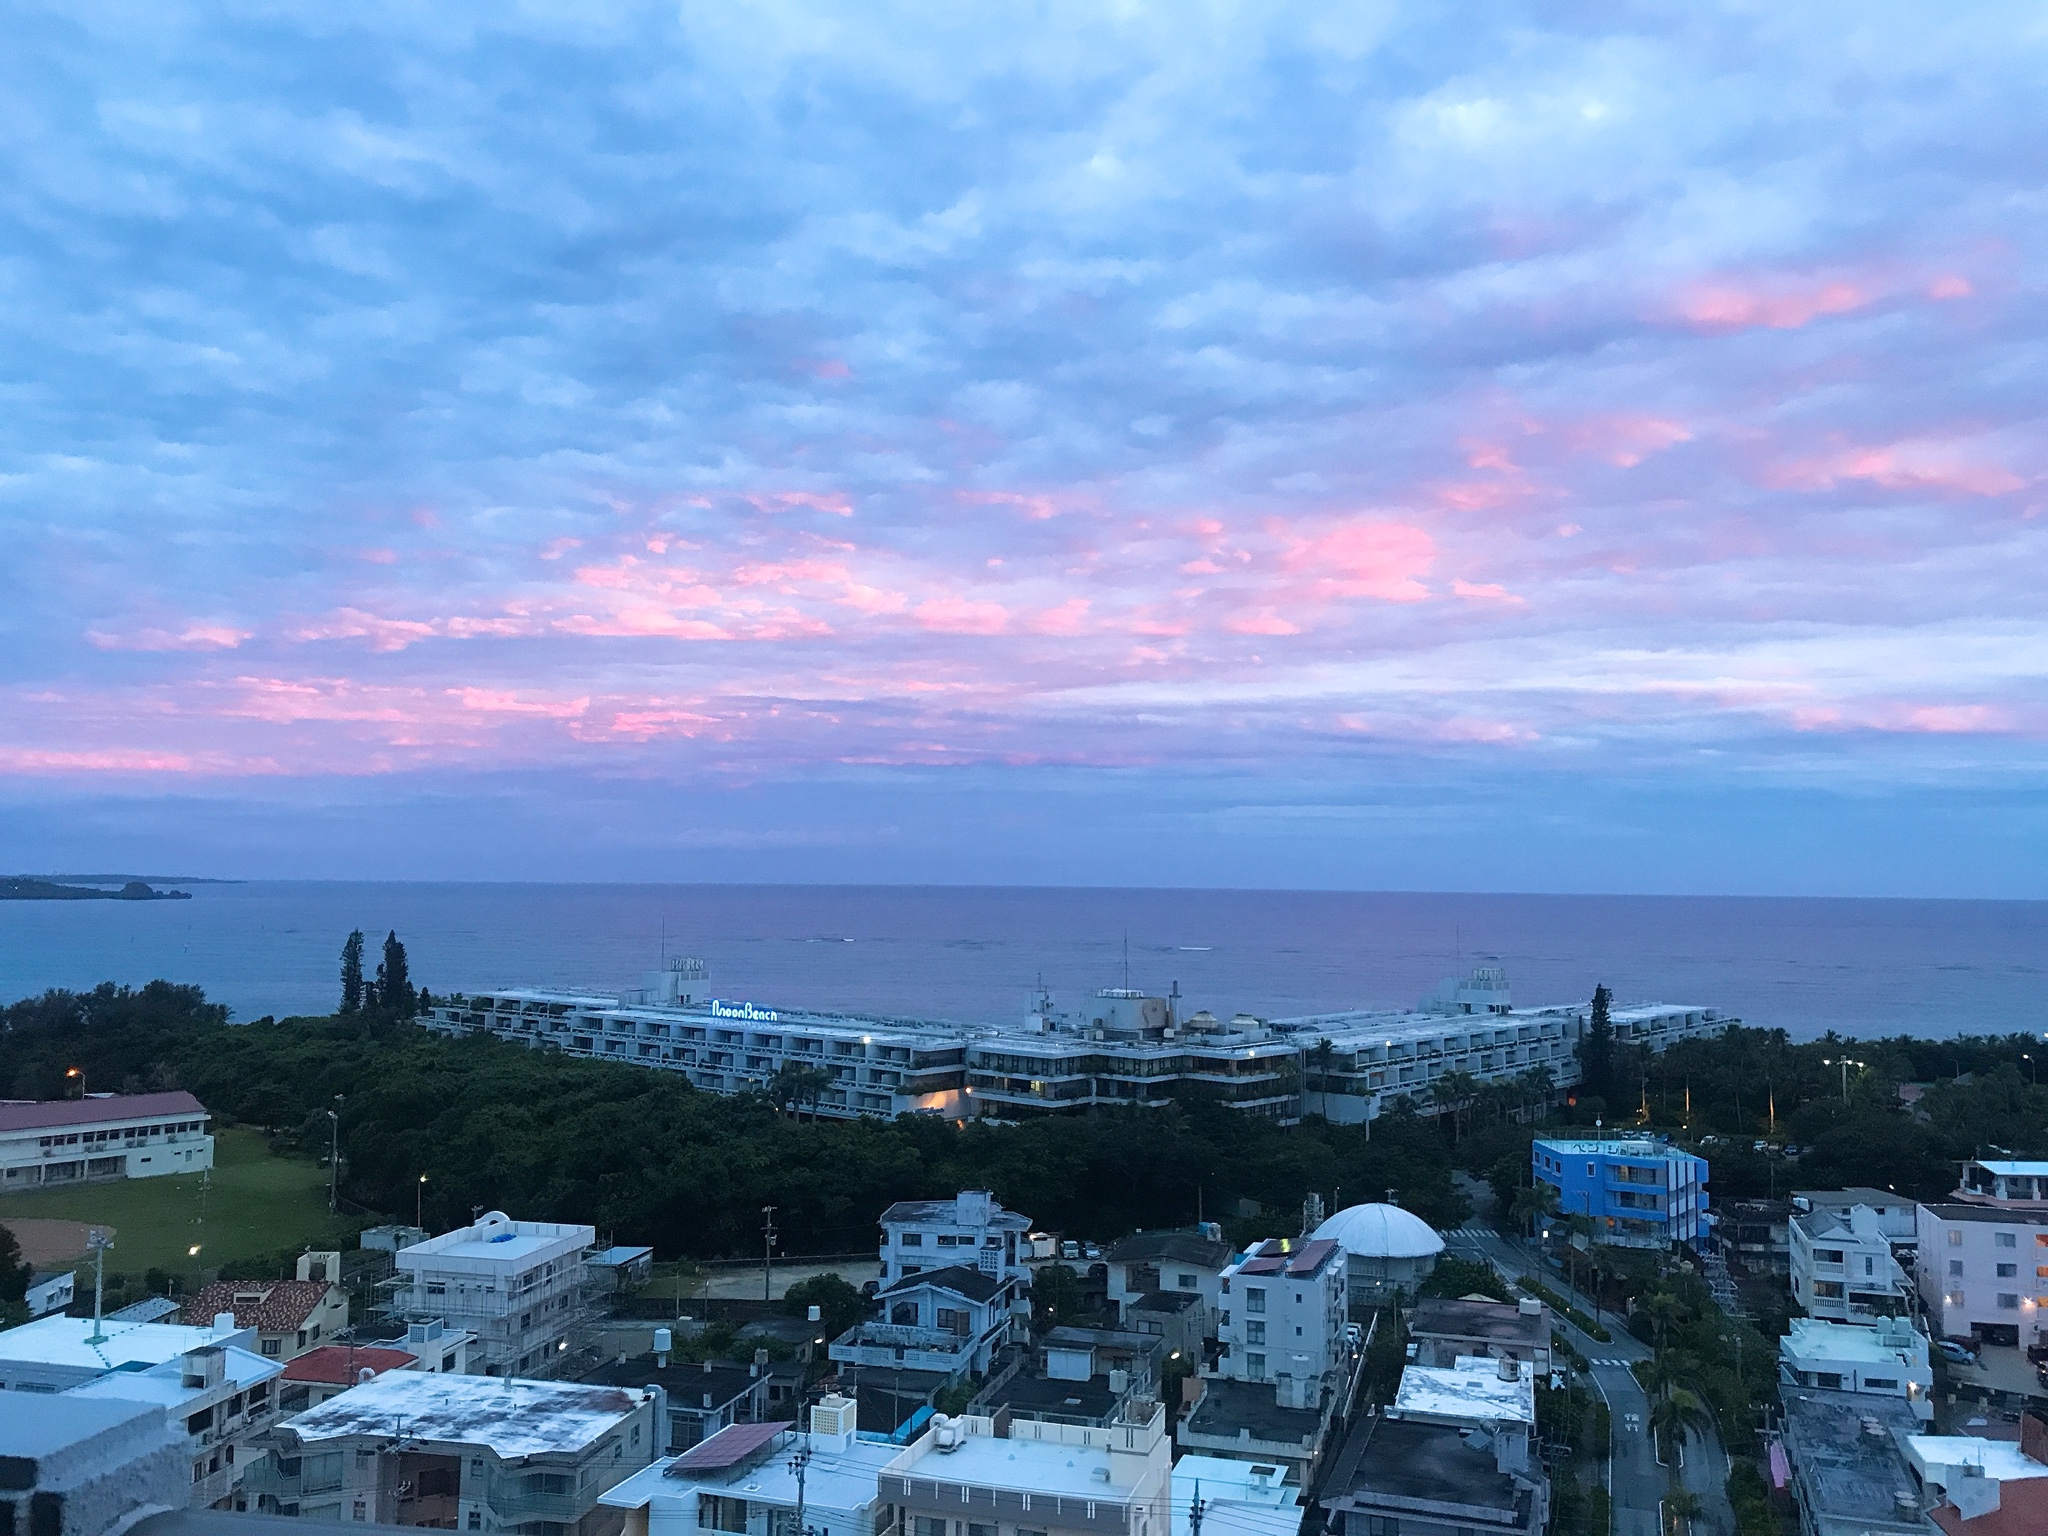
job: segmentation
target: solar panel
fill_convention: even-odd
[[[731,1468],[774,1441],[778,1435],[793,1426],[787,1421],[776,1422],[735,1424],[722,1429],[682,1455],[668,1468],[665,1475],[676,1476],[724,1470]]]

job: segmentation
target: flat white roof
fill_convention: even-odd
[[[471,1226],[456,1229],[400,1250],[394,1260],[401,1267],[416,1268],[424,1261],[461,1260],[497,1264],[516,1264],[529,1259],[567,1255],[595,1245],[595,1228],[583,1225],[516,1221],[493,1211]]]
[[[1924,1478],[1946,1483],[1944,1469],[1970,1465],[1982,1466],[1984,1478],[1989,1481],[2016,1480],[2048,1476],[2048,1466],[2025,1456],[2016,1443],[1988,1440],[1972,1436],[1945,1436],[1916,1435],[1907,1437],[1907,1451],[1916,1471]]]
[[[791,1432],[756,1465],[735,1476],[728,1472],[668,1477],[665,1469],[681,1458],[666,1457],[611,1488],[598,1502],[609,1507],[638,1509],[661,1497],[678,1497],[700,1490],[793,1509],[797,1501],[796,1479],[788,1464],[797,1445]],[[805,1498],[807,1506],[849,1511],[863,1510],[877,1500],[877,1475],[904,1452],[902,1445],[855,1440],[850,1448],[840,1449],[830,1437],[809,1437],[812,1458],[806,1471]]]
[[[1533,1145],[1561,1154],[1571,1156],[1615,1156],[1661,1160],[1677,1158],[1695,1159],[1697,1155],[1671,1145],[1642,1139],[1613,1138],[1603,1139],[1562,1139],[1540,1138]]]
[[[1996,1176],[2048,1177],[2048,1161],[2014,1160],[1990,1160],[1978,1159],[1977,1164]]]
[[[1135,1485],[1105,1481],[1095,1473],[1112,1468],[1109,1449],[1059,1443],[1053,1440],[1023,1440],[968,1434],[956,1451],[942,1453],[932,1449],[891,1469],[889,1477],[938,1478],[945,1481],[1024,1492],[1100,1498],[1128,1498]]]
[[[1792,1319],[1790,1332],[1780,1339],[1780,1357],[1799,1357],[1876,1365],[1927,1364],[1928,1345],[1924,1337],[1911,1330],[1889,1336],[1878,1328],[1817,1319]]]
[[[71,1390],[69,1395],[151,1403],[174,1408],[201,1394],[205,1390],[183,1386],[182,1364],[175,1359],[142,1371],[117,1370]],[[237,1346],[224,1349],[223,1382],[233,1389],[242,1389],[283,1375],[284,1365]]]
[[[645,1390],[452,1374],[389,1371],[289,1420],[287,1427],[304,1441],[316,1442],[366,1434],[389,1435],[401,1424],[406,1435],[419,1440],[488,1447],[501,1458],[544,1455],[579,1455],[632,1414],[650,1397]]]
[[[109,1371],[154,1366],[201,1347],[231,1343],[242,1344],[255,1340],[253,1328],[217,1334],[211,1327],[158,1323],[128,1323],[109,1320],[102,1324],[103,1341],[89,1343],[94,1327],[92,1319],[51,1315],[0,1333],[0,1361],[95,1371]]]
[[[1512,1381],[1500,1377],[1500,1363],[1490,1357],[1460,1356],[1452,1369],[1408,1365],[1403,1371],[1394,1407],[1402,1416],[1425,1415],[1474,1422],[1509,1422],[1533,1425],[1535,1417],[1533,1373],[1524,1365]]]
[[[1199,1455],[1183,1456],[1173,1467],[1171,1504],[1172,1536],[1194,1536],[1189,1512],[1197,1495],[1204,1503],[1202,1529],[1206,1536],[1297,1536],[1306,1512],[1296,1501],[1302,1489],[1283,1481],[1287,1468],[1283,1462],[1253,1463]]]

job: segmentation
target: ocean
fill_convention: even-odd
[[[1518,1005],[1582,1002],[1604,981],[1620,1000],[1698,1004],[1800,1037],[2048,1031],[2048,902],[1558,896],[1105,889],[251,882],[189,885],[190,902],[0,902],[0,1002],[56,988],[164,978],[199,985],[242,1020],[332,1009],[342,941],[359,926],[375,948],[389,929],[405,940],[415,981],[437,992],[506,985],[632,987],[667,954],[702,957],[713,996],[761,1003],[987,1022],[1020,1019],[1041,983],[1063,1002],[1124,983],[1159,993],[1177,983],[1186,1007],[1277,1016],[1336,1008],[1409,1006],[1443,979],[1484,963],[1504,966]]]

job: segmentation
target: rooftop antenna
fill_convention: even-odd
[[[96,1346],[104,1342],[103,1315],[104,1253],[113,1245],[105,1228],[95,1227],[89,1230],[87,1240],[95,1264],[93,1332],[87,1343]]]

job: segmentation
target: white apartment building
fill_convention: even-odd
[[[64,1393],[65,1397],[150,1404],[160,1408],[170,1429],[182,1433],[190,1472],[187,1503],[192,1508],[247,1507],[239,1491],[246,1473],[260,1456],[255,1442],[278,1419],[282,1365],[239,1345],[210,1343],[143,1370],[112,1371]]]
[[[1841,1322],[1863,1323],[1905,1312],[1911,1293],[1909,1277],[1893,1256],[1892,1242],[1883,1223],[1868,1206],[1855,1205],[1845,1219],[1826,1209],[1794,1214],[1788,1224],[1791,1291],[1794,1299],[1810,1317]]]
[[[919,1273],[954,1266],[973,1267],[996,1281],[1029,1281],[1029,1273],[1022,1256],[1022,1241],[1032,1225],[1027,1217],[1008,1211],[987,1191],[962,1191],[949,1200],[903,1201],[891,1205],[881,1216],[880,1266],[883,1287]]]
[[[214,1345],[239,1347],[254,1352],[259,1348],[254,1328],[237,1328],[232,1317],[217,1317],[211,1327],[105,1318],[97,1327],[92,1319],[49,1315],[0,1333],[0,1390],[55,1394],[91,1382],[110,1372],[135,1373],[172,1361],[192,1351]]]
[[[1512,1008],[1504,975],[1490,969],[1442,989],[1415,1011],[1356,1011],[1273,1020],[1242,1013],[1223,1021],[1202,1010],[1184,1014],[1177,990],[1162,998],[1127,988],[1104,989],[1073,1010],[1060,1010],[1042,993],[1019,1024],[976,1024],[774,1007],[696,994],[704,975],[698,962],[678,961],[627,993],[515,989],[448,995],[419,1020],[431,1031],[453,1036],[481,1032],[582,1057],[621,1061],[679,1073],[705,1092],[788,1092],[782,1069],[795,1064],[824,1074],[798,1108],[832,1117],[931,1113],[957,1119],[1126,1105],[1159,1107],[1192,1095],[1279,1120],[1316,1112],[1344,1121],[1369,1120],[1401,1093],[1428,1103],[1432,1082],[1449,1071],[1469,1072],[1483,1081],[1513,1078],[1541,1066],[1559,1089],[1577,1081],[1576,1043],[1588,1024],[1585,1007]],[[1612,1010],[1615,1039],[1658,1049],[1677,1039],[1718,1032],[1736,1020],[1700,1007],[1646,1004]]]
[[[1933,1375],[1928,1340],[1905,1318],[1890,1318],[1871,1326],[1851,1325],[1809,1318],[1792,1319],[1789,1333],[1779,1340],[1780,1376],[1788,1385],[1903,1398],[1921,1421],[1932,1420]]]
[[[1919,1242],[1916,1262],[1919,1293],[1932,1333],[1947,1337],[1975,1337],[1989,1343],[2030,1346],[2048,1340],[2048,1208],[2018,1203],[2007,1207],[1956,1201],[1921,1205],[1918,1209]]]
[[[1117,1242],[1107,1254],[1108,1275],[1107,1298],[1128,1327],[1147,1298],[1163,1294],[1195,1296],[1188,1327],[1196,1341],[1216,1337],[1221,1310],[1222,1278],[1236,1256],[1216,1223],[1204,1223],[1195,1230],[1174,1230],[1138,1233]]]
[[[553,1370],[585,1308],[585,1257],[595,1247],[596,1231],[588,1225],[517,1221],[494,1210],[470,1225],[397,1251],[394,1277],[382,1283],[390,1292],[384,1308],[389,1315],[423,1323],[437,1321],[475,1335],[471,1367],[491,1376],[542,1376]]]
[[[1326,1390],[1336,1387],[1349,1354],[1346,1330],[1348,1307],[1344,1249],[1334,1241],[1273,1239],[1257,1244],[1222,1273],[1219,1353],[1215,1374],[1227,1380],[1273,1384],[1276,1404],[1284,1409],[1319,1410]]]
[[[1839,1190],[1795,1190],[1790,1198],[1793,1212],[1827,1212],[1847,1221],[1852,1208],[1860,1205],[1868,1208],[1898,1256],[1905,1257],[1917,1244],[1917,1219],[1916,1202],[1895,1192],[1868,1187],[1853,1187]]]
[[[96,1094],[77,1100],[0,1103],[0,1192],[74,1182],[201,1172],[213,1166],[214,1140],[208,1132],[209,1112],[188,1092],[168,1092],[133,1095]]]
[[[598,1499],[653,1459],[660,1439],[659,1390],[390,1370],[290,1419],[273,1434],[269,1456],[248,1481],[259,1510],[319,1520],[488,1532],[563,1533],[606,1528]]]

